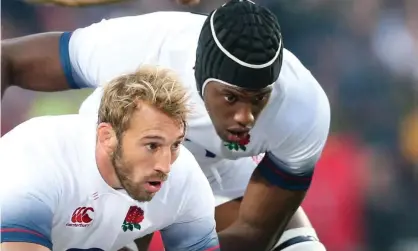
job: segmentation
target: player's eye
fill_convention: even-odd
[[[265,101],[267,99],[267,95],[262,95],[254,97],[253,102],[257,103]]]
[[[181,144],[182,144],[181,140],[180,142],[177,142],[172,145],[172,150],[175,151],[179,149]]]
[[[159,144],[155,143],[149,143],[144,146],[150,151],[155,151],[159,148]]]
[[[234,95],[228,94],[224,96],[224,99],[229,103],[234,103],[237,99],[238,98]]]

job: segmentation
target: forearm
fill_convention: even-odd
[[[61,66],[60,57],[60,37],[62,33],[58,32],[52,33],[45,33],[16,38],[12,39],[2,40],[2,79],[2,94],[7,87],[14,85],[26,89],[38,91],[57,91],[69,89],[66,78]]]
[[[283,247],[287,247],[298,248],[294,250],[314,251],[325,251],[325,247],[320,243],[316,233],[302,207],[299,207],[294,215],[287,225],[284,233],[276,238],[279,241],[275,241],[274,247],[279,249],[274,249],[274,251],[283,249]],[[241,226],[239,224],[235,224],[226,231],[219,233],[219,237],[222,249],[223,250],[235,250],[250,247],[255,250],[262,245],[269,242],[269,239],[262,239],[266,237],[263,231],[258,232],[254,231],[251,227]]]
[[[286,224],[281,224],[281,226],[278,226],[270,231],[267,229],[260,229],[258,230],[244,224],[235,223],[223,231],[218,233],[219,237],[220,244],[223,251],[246,250],[263,250],[268,251],[277,244],[284,231],[291,229],[295,229],[298,227],[286,227],[285,228]],[[289,221],[284,219],[283,222]],[[299,224],[304,222],[296,222]]]
[[[259,249],[260,245],[264,243],[268,242],[269,236],[263,235],[262,231],[258,231],[244,224],[236,222],[226,229],[218,233],[219,240],[222,251],[248,250],[258,250],[263,251],[263,249]]]
[[[282,234],[285,230],[291,218],[295,213],[297,209],[300,205],[305,195],[306,191],[295,191],[287,190],[271,184],[260,175],[259,171],[256,170],[251,179],[240,208],[239,216],[236,222],[230,227],[219,233],[222,250],[234,250],[251,247],[254,250],[268,250],[275,245]]]

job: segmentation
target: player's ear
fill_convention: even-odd
[[[109,123],[100,123],[97,128],[97,138],[98,144],[105,149],[106,152],[111,153],[116,149],[118,142],[117,138],[116,133],[113,128]]]

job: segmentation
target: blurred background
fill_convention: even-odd
[[[316,172],[313,184],[303,205],[317,231],[320,238],[329,251],[418,251],[418,45],[418,0],[259,0],[258,2],[268,7],[276,14],[282,27],[285,47],[291,51],[312,71],[327,93],[331,103],[332,113],[332,131]],[[224,1],[212,0],[202,0],[202,4],[193,8],[182,7],[169,0],[133,0],[126,3],[84,8],[73,8],[32,5],[16,0],[2,0],[1,5],[1,31],[2,39],[46,31],[63,31],[85,26],[105,18],[140,14],[160,10],[191,10],[205,13],[220,5]],[[24,120],[35,116],[53,114],[76,113],[81,102],[92,90],[73,91],[51,94],[38,93],[11,88],[6,92],[1,108],[2,115],[1,126],[2,135]]]

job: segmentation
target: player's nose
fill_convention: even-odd
[[[254,123],[254,115],[252,110],[252,106],[249,104],[240,104],[237,108],[237,109],[234,115],[234,120],[239,124],[244,127],[252,127]]]
[[[157,171],[167,174],[170,172],[171,168],[172,158],[174,156],[171,156],[172,154],[170,150],[166,150],[168,151],[163,151],[163,153],[159,156],[157,158],[155,163],[154,170]]]

